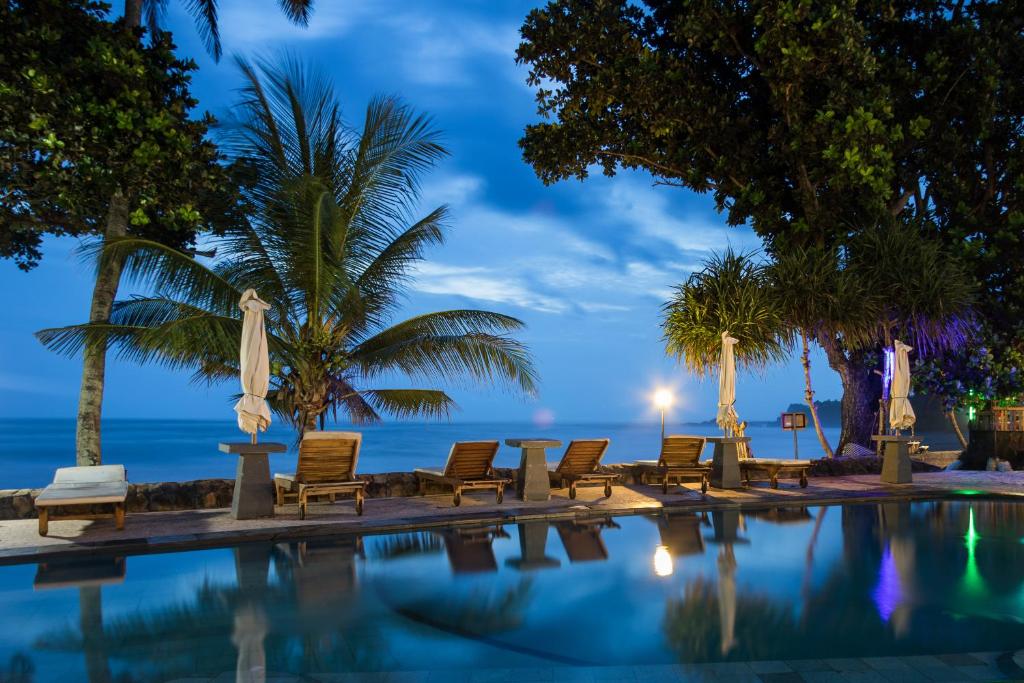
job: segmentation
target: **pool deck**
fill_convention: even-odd
[[[363,517],[356,516],[351,501],[339,496],[338,503],[311,504],[307,520],[299,520],[295,504],[279,507],[273,518],[239,521],[231,518],[229,509],[197,510],[129,514],[124,531],[116,531],[112,520],[80,521],[51,521],[48,537],[38,536],[36,519],[0,521],[0,564],[47,561],[76,554],[132,554],[175,551],[228,545],[250,541],[276,541],[300,537],[393,532],[439,526],[497,523],[508,524],[533,520],[651,513],[662,510],[708,510],[863,502],[878,503],[944,498],[967,492],[992,496],[1024,496],[1024,472],[955,471],[916,473],[912,485],[882,485],[878,475],[811,478],[808,488],[801,490],[793,479],[780,479],[779,489],[771,489],[764,481],[736,490],[709,489],[706,497],[702,497],[696,483],[662,492],[657,486],[616,486],[610,499],[602,498],[600,487],[580,488],[577,500],[569,500],[566,491],[553,490],[549,502],[522,502],[510,494],[501,506],[494,503],[493,493],[465,493],[461,507],[453,507],[451,495],[368,499]]]

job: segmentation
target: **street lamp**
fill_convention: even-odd
[[[663,442],[665,435],[665,413],[667,409],[671,407],[674,401],[674,395],[667,389],[661,389],[656,391],[653,397],[655,406],[660,410],[661,420],[661,437]]]

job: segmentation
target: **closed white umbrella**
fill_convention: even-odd
[[[908,429],[914,425],[916,421],[915,413],[909,400],[910,378],[909,358],[908,354],[913,348],[897,340],[894,345],[895,351],[895,356],[890,399],[889,420],[891,429],[897,430]]]
[[[738,425],[738,417],[734,407],[735,399],[735,384],[736,378],[734,352],[733,347],[738,341],[726,331],[721,334],[722,344],[720,358],[719,398],[716,422],[725,432],[727,436],[732,436]]]
[[[240,378],[243,395],[234,407],[238,417],[238,425],[241,430],[252,435],[255,444],[257,431],[265,431],[271,423],[271,414],[266,402],[266,397],[269,386],[269,358],[266,332],[264,322],[264,312],[270,308],[269,304],[259,299],[254,289],[247,289],[242,296],[238,306],[244,311],[242,337],[240,351]]]

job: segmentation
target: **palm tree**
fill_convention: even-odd
[[[83,365],[76,425],[76,460],[78,465],[96,465],[101,463],[101,421],[104,390],[107,347],[105,338],[101,337],[81,348]],[[120,284],[124,263],[116,258],[106,258],[99,262],[90,305],[90,321],[98,325],[109,324]],[[131,208],[131,188],[123,187],[114,192],[110,199],[103,230],[103,244],[125,237],[128,232]],[[198,29],[215,59],[220,59],[221,49],[217,16],[217,0],[190,0],[185,4],[196,21]],[[156,33],[169,0],[124,0],[124,22],[127,30],[133,31],[140,27],[144,14],[151,33]],[[280,7],[293,23],[305,26],[312,11],[313,0],[279,0]]]
[[[714,254],[702,263],[703,267],[678,286],[671,300],[664,305],[663,336],[668,354],[675,357],[699,377],[717,369],[721,347],[721,333],[728,330],[738,341],[734,349],[737,367],[762,368],[786,358],[792,347],[793,336],[777,298],[771,295],[769,263],[749,253],[736,253],[730,248],[721,254]]]
[[[331,85],[290,59],[279,67],[238,61],[246,82],[236,119],[227,122],[224,144],[253,170],[252,183],[243,190],[250,221],[214,241],[219,257],[210,267],[164,244],[126,237],[107,244],[102,259],[123,260],[128,279],[152,287],[154,294],[116,302],[109,324],[92,323],[42,331],[37,335],[49,348],[70,354],[97,340],[107,340],[128,359],[194,370],[197,377],[212,381],[237,377],[241,323],[238,302],[243,290],[253,288],[271,305],[266,315],[272,370],[270,407],[301,431],[312,429],[340,411],[357,423],[378,421],[382,413],[400,417],[444,417],[456,406],[442,389],[372,388],[371,381],[402,376],[416,380],[497,380],[528,394],[535,391],[535,371],[526,348],[508,334],[523,327],[520,320],[481,310],[453,310],[423,314],[389,326],[414,264],[422,259],[425,247],[444,242],[447,208],[443,205],[416,219],[420,176],[447,154],[430,122],[390,96],[372,100],[359,131],[345,126]]]

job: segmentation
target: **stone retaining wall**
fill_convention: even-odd
[[[192,481],[130,484],[126,510],[131,513],[220,508],[230,507],[234,488],[234,479],[204,479]],[[409,472],[359,475],[368,482],[367,496],[371,498],[418,496],[418,486],[415,476]],[[820,460],[811,469],[811,476],[838,476],[846,474],[860,474],[879,473],[882,467],[877,457],[863,458],[837,458],[830,461]],[[13,490],[0,490],[0,520],[36,518],[37,514],[32,501],[42,489],[17,489]],[[602,468],[603,471],[620,474],[620,483],[627,485],[640,484],[632,464],[613,464]],[[518,471],[508,468],[496,468],[497,475],[516,480]],[[935,468],[922,463],[914,462],[914,471],[927,471]],[[428,485],[427,493],[443,493],[445,489],[436,485]]]

